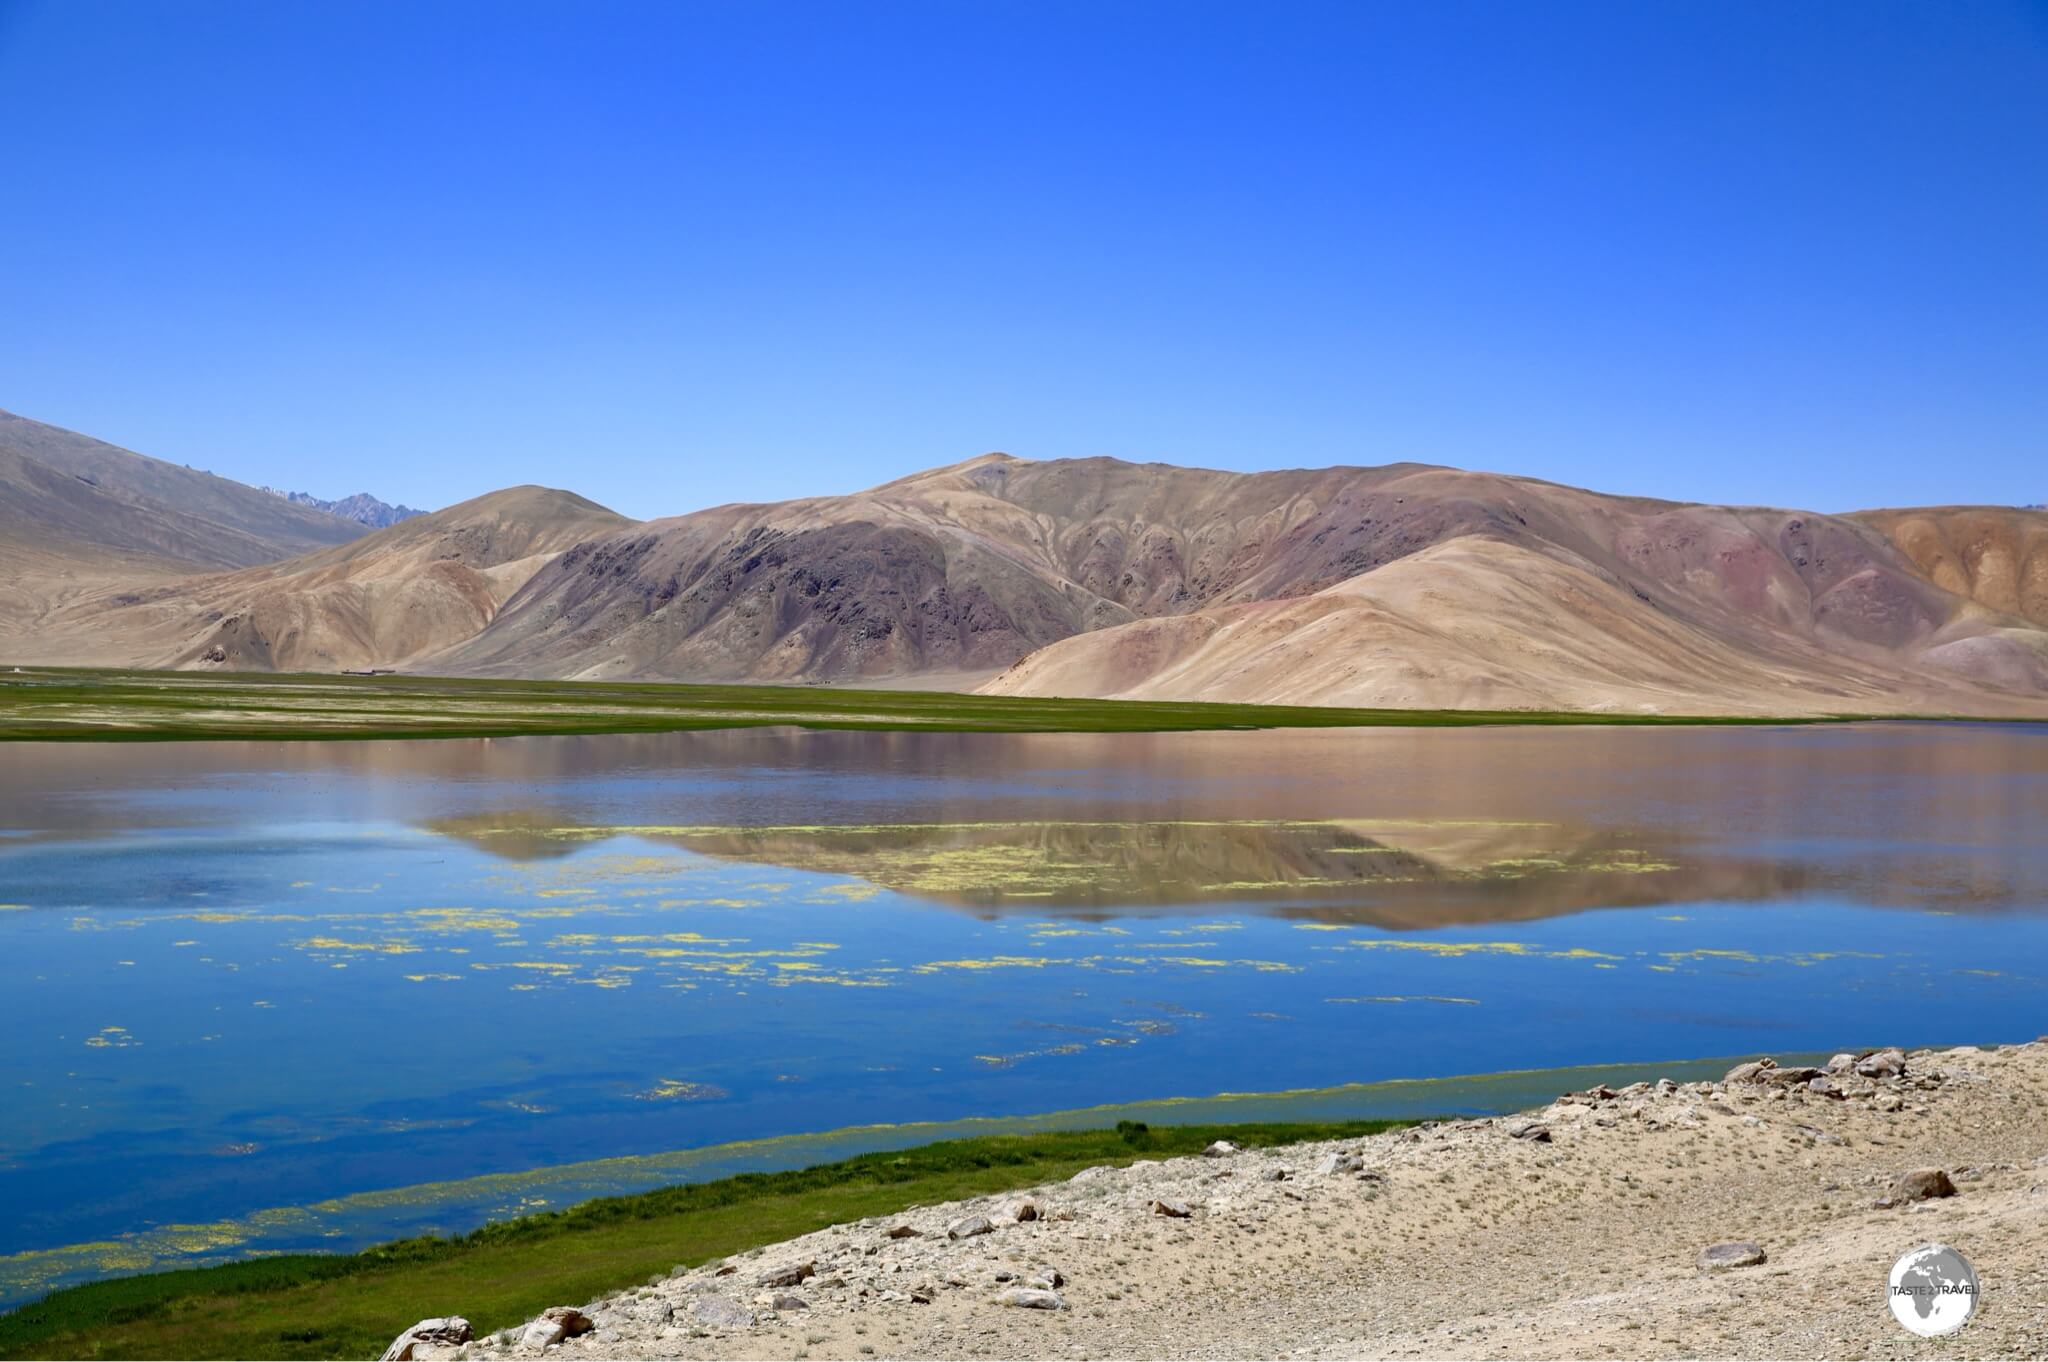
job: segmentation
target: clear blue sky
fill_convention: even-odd
[[[1032,457],[1102,454],[1249,469],[1412,458],[1525,473],[1612,490],[1831,509],[1915,502],[2048,500],[2048,8],[2015,0],[1410,3],[1121,2],[397,3],[393,0],[0,0],[0,406],[248,481],[436,506],[515,481],[569,486],[634,515],[858,487],[995,448]]]

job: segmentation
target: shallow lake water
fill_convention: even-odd
[[[344,1247],[594,1195],[975,1129],[973,1117],[1095,1124],[1126,1108],[1167,1120],[1498,1109],[1547,1096],[1557,1077],[1417,1087],[1388,1080],[1858,1046],[2017,1041],[2048,1028],[2048,729],[2013,725],[1865,725],[1782,729],[1496,729],[1035,736],[751,732],[393,743],[50,744],[0,747],[0,942],[9,966],[0,1158],[0,1305],[92,1275],[293,1247]]]

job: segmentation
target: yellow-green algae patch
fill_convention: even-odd
[[[300,940],[291,944],[312,951],[370,952],[394,955],[417,954],[422,948],[404,940],[386,942],[354,941],[328,936],[317,936]]]
[[[633,1094],[637,1099],[653,1101],[703,1101],[724,1099],[731,1095],[727,1090],[716,1085],[686,1080],[662,1078],[650,1089]]]
[[[914,967],[917,973],[932,973],[944,970],[983,970],[1017,968],[1038,969],[1057,962],[1052,957],[1003,955],[980,959],[960,959],[929,961]],[[1080,963],[1075,960],[1063,960],[1056,963]]]

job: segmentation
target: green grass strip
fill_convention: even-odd
[[[960,732],[1156,732],[1304,727],[1539,725],[1737,725],[1840,722],[1881,716],[1841,715],[1788,719],[1528,711],[1428,710],[1004,697],[935,692],[837,689],[819,687],[520,681],[401,676],[357,677],[321,674],[237,674],[57,668],[0,668],[0,741],[164,741],[255,738],[359,739],[642,733],[789,725],[818,729]]]
[[[495,1223],[459,1237],[404,1240],[348,1255],[290,1255],[110,1280],[62,1290],[0,1317],[0,1358],[375,1358],[398,1332],[422,1317],[462,1313],[481,1334],[518,1324],[550,1305],[579,1304],[669,1273],[835,1224],[1067,1178],[1085,1167],[1194,1153],[1224,1137],[1247,1148],[1365,1136],[1405,1123],[1375,1120],[1328,1123],[1260,1123],[1150,1127],[1125,1121],[1118,1129],[978,1137],[868,1154],[800,1170],[744,1174]]]

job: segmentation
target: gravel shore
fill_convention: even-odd
[[[1751,1064],[1720,1082],[1595,1089],[1518,1116],[1444,1123],[1368,1139],[1087,1170],[1068,1182],[830,1228],[457,1346],[418,1343],[413,1358],[622,1358],[1569,1357],[2048,1357],[2048,1040],[2018,1047],[1841,1055],[1824,1071]],[[1984,1286],[1976,1318],[1956,1337],[1923,1341],[1898,1326],[1885,1303],[1886,1273],[1899,1254],[1929,1240],[1954,1245],[1975,1264]]]

